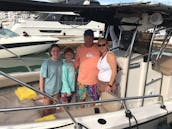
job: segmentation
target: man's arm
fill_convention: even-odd
[[[74,64],[74,68],[77,69],[78,68],[80,63],[79,50],[77,48],[76,53]]]

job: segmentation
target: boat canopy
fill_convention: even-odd
[[[3,11],[53,11],[51,12],[60,11],[72,11],[80,14],[80,15],[95,21],[101,22],[109,24],[114,24],[118,25],[123,24],[128,24],[124,22],[121,20],[125,17],[136,17],[141,18],[142,14],[146,14],[151,15],[154,13],[159,13],[162,15],[163,21],[162,26],[166,26],[168,27],[172,26],[172,6],[162,4],[158,3],[159,4],[145,3],[136,3],[120,4],[100,5],[87,5],[67,4],[63,4],[48,2],[42,2],[26,0],[13,0],[15,1],[7,0],[0,0],[1,4],[0,5],[0,10]]]

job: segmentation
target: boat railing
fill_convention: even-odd
[[[127,53],[128,57],[129,61],[128,59],[128,63],[127,67],[128,65],[126,78],[125,89],[125,95],[123,96],[127,97],[128,86],[129,80],[129,74],[130,70],[129,67],[131,63],[132,51],[134,44],[134,43],[138,29],[137,31],[137,26],[136,29],[133,34],[131,42],[131,44],[128,49],[127,51],[128,55]]]
[[[148,86],[160,80],[162,80],[162,77],[160,77],[158,78],[153,80],[147,83],[146,86]]]
[[[2,61],[7,60],[22,60],[20,59],[25,60],[33,61],[38,60],[44,61],[44,60],[48,58],[35,57],[22,57],[18,58],[14,57],[12,58],[0,58],[0,60],[4,60]]]
[[[39,90],[26,83],[23,82],[7,74],[1,71],[0,70],[0,74],[7,78],[16,82],[20,84],[21,85],[25,86],[30,89],[31,89],[40,94],[51,99],[53,101],[58,102],[56,103],[61,103],[59,99],[56,99],[49,95],[43,92],[42,92]],[[75,123],[75,126],[79,126],[78,125],[74,118],[70,113],[65,106],[62,106],[64,110],[72,121]]]
[[[164,51],[167,45],[168,44],[172,34],[172,30],[169,30],[169,32],[167,32],[164,39],[162,43],[158,54],[157,55],[155,62],[155,64],[157,60],[158,62],[158,60],[162,55],[162,54]]]
[[[129,58],[128,59],[128,64],[126,79],[125,88],[125,92],[124,97],[127,97],[128,88],[129,74],[131,69],[140,67],[140,63],[132,63],[135,62],[137,60],[146,56],[147,57],[146,66],[146,70],[145,79],[146,77],[144,84],[144,88],[143,95],[141,96],[145,96],[145,93],[146,87],[152,84],[158,82],[156,81],[160,81],[160,87],[159,94],[161,94],[162,86],[163,76],[161,73],[161,77],[158,78],[150,81],[151,82],[147,82],[147,79],[150,62],[152,53],[155,53],[152,50],[153,41],[155,36],[155,33],[156,27],[155,25],[154,32],[151,39],[149,48],[149,52],[145,54],[139,54],[138,56],[134,57],[132,57],[132,52],[134,44],[136,37],[137,31],[138,33],[137,26],[134,32],[133,31],[133,35],[132,38],[131,43],[128,48],[126,52],[125,57]],[[144,104],[144,98],[142,98],[142,107]],[[120,36],[119,41],[121,38]],[[122,34],[122,31],[121,32]]]
[[[39,109],[51,108],[58,107],[64,107],[68,106],[68,107],[72,106],[76,106],[86,104],[104,103],[117,101],[121,101],[123,104],[123,106],[125,110],[129,110],[125,102],[125,101],[129,100],[144,99],[142,98],[146,99],[155,98],[157,97],[160,98],[161,102],[160,100],[161,104],[160,102],[161,105],[159,106],[162,107],[164,106],[163,96],[158,94],[157,95],[153,95],[141,96],[125,97],[125,98],[120,97],[120,98],[109,99],[101,100],[93,101],[77,102],[66,103],[60,104],[54,104],[50,105],[38,106],[22,107],[10,108],[0,109],[0,112],[7,112],[14,111],[29,110],[36,109],[34,110]]]
[[[68,103],[62,104],[59,99],[56,99],[49,95],[35,88],[30,85],[23,82],[5,73],[1,71],[0,70],[0,74],[7,78],[16,82],[20,84],[21,85],[25,86],[30,89],[31,89],[40,94],[51,99],[52,100],[59,103],[59,104],[50,105],[38,106],[22,107],[18,107],[10,108],[0,109],[0,112],[6,112],[17,111],[26,110],[41,109],[48,108],[59,107],[63,107],[65,112],[67,113],[68,117],[72,120],[75,125],[76,128],[80,128],[78,127],[80,126],[78,122],[76,122],[75,118],[72,116],[67,108],[67,107],[72,106],[80,105],[84,104],[101,103],[117,101],[121,101],[123,104],[123,106],[126,112],[129,111],[125,102],[128,100],[140,99],[153,98],[157,97],[160,98],[161,106],[160,106],[161,108],[165,107],[164,105],[163,96],[159,94],[156,95],[142,96],[127,97],[121,98],[108,99],[102,100],[93,101],[81,102]]]
[[[158,25],[154,25],[154,29],[150,42],[149,47],[148,51],[149,50],[147,54],[146,53],[147,58],[146,65],[146,70],[144,83],[144,87],[142,96],[145,96],[146,88],[147,86],[160,80],[160,89],[159,93],[161,94],[162,86],[163,76],[161,73],[161,77],[157,79],[153,80],[150,82],[149,83],[147,82],[148,78],[149,64],[151,59],[152,53],[153,42],[155,37],[157,26]],[[127,72],[125,73],[127,73],[126,77],[125,90],[124,96],[127,97],[128,88],[129,78],[130,69],[132,65],[132,61],[134,61],[139,58],[143,57],[143,55],[132,58],[131,59],[132,55],[132,52],[134,44],[136,37],[136,35],[138,31],[137,29],[138,29],[136,25],[136,28],[134,32],[133,33],[131,42],[126,52],[126,55],[125,55],[128,59]],[[136,64],[133,65],[134,67],[132,68],[136,68],[139,67],[139,64],[134,63]],[[142,107],[144,104],[144,98],[142,98]],[[165,45],[166,47],[166,43],[164,43]],[[166,41],[169,41],[169,37],[168,40]],[[170,34],[171,36],[171,31]]]
[[[21,57],[15,53],[11,51],[2,45],[0,44],[1,49],[2,48],[16,57],[21,60],[21,61],[28,70],[30,73],[32,71],[29,66],[25,63]]]
[[[155,25],[154,28],[151,40],[150,42],[148,55],[147,60],[146,74],[144,75],[146,75],[145,78],[144,84],[143,97],[145,94],[146,90],[146,86],[147,86],[160,80],[160,83],[159,94],[161,94],[162,88],[163,79],[163,75],[161,72],[161,77],[157,79],[150,81],[152,82],[147,83],[148,77],[149,64],[151,59],[152,53],[152,49],[156,33],[157,25]],[[152,63],[156,63],[158,59],[159,58],[166,47],[168,43],[171,36],[171,31],[168,33],[167,33],[160,49],[159,55],[158,53],[156,60],[154,60],[156,61]],[[144,99],[142,99],[142,107],[144,104]]]

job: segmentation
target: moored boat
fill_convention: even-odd
[[[92,28],[94,32],[95,38],[99,38],[98,37],[103,35],[104,28],[104,24],[100,22],[92,21],[94,20],[89,20],[85,18],[80,16],[79,14],[72,12],[37,12],[38,18],[34,20],[21,20],[17,21],[12,27],[11,30],[21,35],[22,35],[25,30],[29,35],[36,36],[51,36],[59,38],[64,40],[62,43],[66,40],[63,39],[68,39],[73,40],[77,38],[82,38],[83,34],[86,29]]]
[[[60,40],[57,38],[50,37],[32,36],[21,36],[16,33],[11,31],[12,30],[1,28],[0,31],[0,58],[17,57],[30,54],[37,53],[45,51],[53,44],[58,42]]]

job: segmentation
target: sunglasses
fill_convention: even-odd
[[[106,46],[106,44],[98,44],[98,47],[102,47]]]

